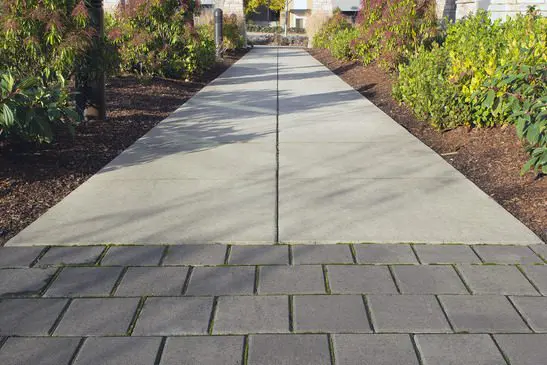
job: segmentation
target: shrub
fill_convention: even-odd
[[[469,106],[461,101],[457,87],[447,80],[449,56],[447,50],[435,44],[430,51],[421,50],[415,55],[411,57],[409,64],[400,66],[398,80],[394,83],[393,94],[395,98],[409,106],[417,117],[428,122],[437,129],[445,129],[454,127],[459,125],[461,119],[469,115]]]
[[[62,82],[55,85],[43,86],[40,79],[31,77],[17,82],[10,72],[0,74],[0,138],[17,137],[28,141],[49,142],[53,140],[55,130],[64,127],[73,130],[73,124],[79,120],[79,114],[68,104],[68,94]]]
[[[494,114],[502,116],[508,121],[515,125],[518,136],[525,141],[527,151],[530,155],[530,159],[523,167],[521,173],[531,170],[547,173],[547,63],[536,66],[509,66],[492,78],[487,80],[473,96],[475,103]]]
[[[0,70],[8,70],[19,77],[25,78],[31,76],[40,77],[45,83],[54,80],[58,74],[67,79],[73,74],[82,57],[91,46],[92,33],[88,26],[89,20],[84,0],[2,0],[0,4]]]
[[[244,25],[240,19],[234,14],[228,16],[224,16],[223,21],[223,40],[222,51],[240,49],[244,47],[245,41],[243,30]],[[200,19],[198,28],[198,33],[202,36],[213,41],[213,51],[214,49],[214,18],[208,18]]]
[[[396,66],[418,50],[420,46],[429,41],[437,34],[435,11],[435,0],[363,0],[361,9],[357,19],[360,35],[353,43],[354,53],[365,65],[377,60],[381,66],[388,70],[395,70]]]
[[[352,26],[343,15],[339,12],[335,12],[333,16],[325,22],[319,30],[313,37],[312,43],[314,48],[323,48],[327,49],[330,45],[337,33],[346,29],[350,29]]]
[[[211,38],[202,39],[204,33],[197,32],[193,26],[193,15],[196,4],[194,0],[183,1],[181,6],[180,0],[155,0],[149,1],[141,0],[129,2],[130,6],[120,10],[117,15],[115,24],[109,31],[109,36],[119,48],[122,67],[124,71],[178,78],[190,78],[200,74],[211,65],[211,61],[214,57],[214,47],[210,48]]]
[[[335,58],[343,60],[350,59],[352,58],[352,42],[358,37],[359,33],[357,29],[353,28],[347,28],[349,29],[344,29],[335,33],[333,38],[328,47],[331,53]]]

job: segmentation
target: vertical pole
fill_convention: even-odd
[[[288,36],[289,18],[289,8],[288,10],[289,4],[289,0],[286,0],[285,3],[285,25],[284,34],[286,38]]]
[[[215,38],[216,54],[217,58],[221,58],[222,57],[221,50],[222,52],[223,32],[222,34],[223,26],[223,12],[220,8],[216,8],[214,11],[215,33]]]
[[[89,119],[98,119],[102,120],[106,119],[105,90],[105,76],[102,57],[103,57],[102,43],[104,35],[104,19],[103,0],[86,0],[86,5],[88,10],[90,22],[90,26],[94,30],[93,35],[93,47],[89,54],[90,60],[90,69],[86,71],[88,75],[81,75],[81,91],[85,105],[84,116]]]

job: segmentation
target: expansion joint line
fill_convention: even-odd
[[[276,49],[276,143],[276,154],[275,193],[274,233],[275,237],[274,239],[276,244],[280,243],[279,240],[279,168],[280,170],[279,151],[279,45]]]

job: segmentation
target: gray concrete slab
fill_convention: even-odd
[[[213,305],[213,298],[183,298],[179,297],[165,298],[152,297],[147,299],[133,331],[133,335],[140,336],[164,336],[194,334],[206,334],[208,328],[210,316]]]
[[[539,238],[444,161],[340,79],[323,67],[303,50],[280,50],[280,79],[279,84],[280,104],[280,239],[284,242],[319,243],[352,242],[377,242],[386,243],[409,242],[438,243],[511,243],[516,244],[539,243]],[[368,131],[374,143],[350,144]],[[338,127],[343,122],[343,131]]]
[[[226,245],[178,245],[176,246],[169,246],[167,253],[163,261],[163,265],[191,265],[195,266],[210,265],[220,265],[224,263],[226,255],[227,247]]]
[[[544,363],[547,358],[547,334],[501,334],[499,335],[495,335],[494,337],[503,352],[507,357],[511,364],[526,365],[535,365]]]
[[[453,327],[456,332],[475,333],[511,333],[516,332],[520,333],[531,332],[526,325],[507,298],[503,296],[463,295],[440,295],[439,298]]]
[[[418,349],[421,354],[424,365],[501,365],[507,364],[493,341],[491,337],[485,334],[476,334],[472,335],[462,334],[452,334],[450,335],[416,335],[416,341]]]
[[[254,290],[255,280],[255,267],[244,266],[240,267],[196,267],[191,274],[186,294],[191,295],[225,295],[252,294]]]
[[[217,365],[243,365],[244,340],[243,336],[187,336],[185,337],[171,337],[167,339],[161,360],[160,365],[194,365],[198,364]]]
[[[466,263],[470,264],[475,263],[481,263],[480,259],[469,246],[465,245],[414,245],[414,249],[421,263],[428,264],[443,264]]]
[[[448,265],[443,266],[439,265],[433,265],[429,266],[421,265],[396,265],[391,268],[397,281],[402,294],[468,294],[467,290],[457,273],[452,266]]]
[[[365,244],[361,245],[355,245],[353,246],[355,250],[357,262],[364,264],[414,264],[418,262],[414,253],[409,245],[391,245],[369,244]]]
[[[126,335],[130,324],[135,314],[139,302],[139,298],[94,298],[90,299],[77,299],[73,300],[53,333],[58,336],[122,336]]]
[[[234,265],[265,265],[269,264],[284,265],[289,264],[289,247],[284,245],[274,246],[244,246],[238,245],[232,247],[228,263]]]
[[[293,302],[294,310],[293,314],[294,328],[294,332],[315,333],[367,333],[372,332],[367,316],[362,296],[356,295],[307,295],[305,296],[295,296]]]
[[[23,247],[19,248],[15,247],[0,247],[0,268],[7,268],[28,267],[38,256],[44,248],[42,247]]]
[[[397,289],[387,266],[355,265],[328,265],[327,270],[328,282],[332,293],[349,294],[349,293],[364,294],[397,294]]]
[[[522,265],[521,267],[526,275],[544,296],[547,296],[547,265]]]
[[[30,296],[39,294],[42,289],[47,285],[55,273],[57,271],[53,268],[44,269],[36,268],[28,269],[19,268],[17,269],[0,269],[0,297],[7,296]]]
[[[319,265],[303,265],[279,266],[266,266],[260,267],[259,272],[258,294],[322,294],[326,293],[325,282],[322,267]]]
[[[101,338],[87,338],[79,352],[73,364],[78,365],[151,365],[155,364],[158,351],[160,347],[161,338],[157,337],[138,338],[132,337],[103,337]]]
[[[481,257],[484,262],[489,263],[525,264],[542,264],[545,262],[539,257],[528,247],[501,246],[495,245],[486,246],[484,245],[479,245],[474,248],[477,254]]]
[[[73,338],[21,337],[10,337],[0,351],[0,364],[5,365],[38,365],[69,365],[73,355],[75,352],[80,340],[79,338]]]
[[[436,333],[451,332],[450,327],[445,317],[439,304],[434,296],[418,295],[369,295],[367,297],[370,310],[372,323],[376,332],[380,333],[384,332],[393,333]]]
[[[515,306],[533,330],[537,332],[547,333],[547,297],[510,297]]]
[[[400,364],[403,365],[418,365],[418,359],[409,335],[397,334],[337,334],[333,336],[334,351],[337,365],[355,365],[359,364],[390,365]]]
[[[249,337],[249,352],[248,365],[331,365],[331,358],[329,350],[329,343],[327,335],[305,334],[307,335],[253,335]]]
[[[353,260],[349,245],[318,246],[308,245],[292,245],[293,259],[295,264],[316,264],[335,263],[342,264],[353,263]]]
[[[104,246],[97,246],[95,247],[53,247],[48,250],[41,259],[37,262],[37,266],[46,266],[75,265],[94,264],[104,250]]]
[[[69,297],[92,296],[109,296],[123,269],[120,267],[67,267],[62,269],[59,275],[46,291],[45,296],[50,297]]]
[[[2,299],[0,302],[0,335],[14,335],[18,336],[47,335],[69,300],[63,299]]]
[[[101,261],[101,266],[154,266],[158,265],[165,249],[165,247],[159,246],[119,246],[117,247],[110,247]]]
[[[226,296],[218,298],[218,303],[217,312],[214,319],[213,334],[237,334],[260,333],[285,333],[289,332],[289,301],[287,296]]]
[[[188,270],[186,267],[130,267],[123,277],[115,292],[115,296],[176,296],[181,295]]]
[[[521,272],[515,266],[493,265],[468,265],[462,264],[456,266],[473,294],[524,295],[539,295],[538,292]]]

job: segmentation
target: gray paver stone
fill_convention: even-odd
[[[163,353],[160,365],[241,365],[243,360],[244,342],[243,336],[199,336],[197,337],[184,337],[168,338]]]
[[[384,266],[352,265],[332,265],[327,267],[329,285],[332,293],[356,293],[379,294],[393,294],[397,293],[397,289],[388,268]]]
[[[524,270],[527,277],[530,279],[543,295],[547,295],[547,265],[524,265],[520,267]]]
[[[5,296],[12,296],[16,295],[21,296],[38,294],[47,284],[55,273],[56,269],[52,268],[48,269],[32,268],[20,269],[0,269],[0,297]]]
[[[414,248],[421,262],[425,264],[433,264],[431,263],[444,264],[469,263],[480,263],[481,261],[479,258],[468,245],[414,245]]]
[[[218,306],[216,315],[214,321],[213,333],[218,334],[236,334],[259,333],[280,333],[289,331],[289,310],[288,297],[284,296],[240,296],[238,297],[220,297],[218,301]]]
[[[44,248],[42,247],[0,247],[0,268],[28,267],[38,256]]]
[[[226,254],[227,246],[225,245],[179,245],[175,246],[169,246],[168,250],[163,262],[163,265],[219,265],[224,263]]]
[[[406,365],[418,365],[418,359],[409,335],[399,334],[335,334],[333,338],[335,356],[337,365],[358,365],[362,364],[385,365],[393,365],[397,364]]]
[[[203,334],[207,333],[213,302],[213,298],[198,298],[174,297],[172,298],[148,298],[136,323],[133,335],[145,336],[154,335],[162,336],[192,334]]]
[[[254,290],[255,276],[255,267],[242,266],[240,267],[197,267],[192,271],[186,295],[219,295],[242,294],[252,294]]]
[[[359,263],[374,264],[414,264],[418,262],[414,253],[409,245],[403,244],[356,244],[354,246],[356,253],[357,260]]]
[[[366,311],[362,297],[358,295],[314,295],[310,296],[294,296],[294,312],[293,316],[294,324],[294,328],[296,332],[313,332],[336,333],[366,333],[371,332],[371,328],[367,318]]]
[[[4,299],[0,301],[0,335],[15,335],[19,336],[30,335],[47,335],[49,331],[62,311],[68,301],[64,299]]]
[[[330,365],[331,361],[330,357],[328,339],[326,335],[313,335],[251,335],[249,341],[249,354],[248,365]]]
[[[529,247],[540,256],[545,260],[547,261],[547,245],[545,244],[538,244],[534,245],[530,245]]]
[[[447,334],[443,335],[417,335],[416,338],[417,347],[421,354],[424,365],[505,365],[506,363],[491,337],[485,334]]]
[[[130,267],[125,274],[118,287],[115,294],[117,296],[174,296],[181,295],[188,269],[185,267]]]
[[[232,247],[228,263],[238,265],[256,265],[279,264],[284,265],[289,263],[289,249],[287,245],[254,245],[250,246],[236,245]]]
[[[161,338],[147,337],[148,338],[125,337],[100,337],[98,338],[90,338],[86,339],[76,358],[74,365],[154,365],[161,342]]]
[[[510,297],[519,311],[534,331],[539,332],[547,332],[547,297]]]
[[[439,298],[456,332],[483,333],[495,333],[528,332],[530,331],[519,315],[506,297],[502,296],[466,295],[450,296],[442,294]]]
[[[510,364],[527,365],[534,365],[545,364],[547,357],[547,334],[500,334],[494,336],[501,349],[510,361]]]
[[[325,293],[325,283],[323,275],[322,267],[318,265],[297,265],[293,266],[264,266],[260,268],[259,277],[258,294],[318,294]]]
[[[110,247],[103,259],[101,261],[101,266],[154,266],[158,265],[165,249],[163,246],[116,246],[114,247]]]
[[[68,365],[79,343],[80,338],[37,338],[13,337],[8,339],[4,345],[0,350],[0,364],[5,365]]]
[[[473,294],[488,294],[511,295],[540,295],[522,273],[514,266],[488,265],[458,265],[457,268],[460,272],[463,278],[471,290]]]
[[[81,296],[108,296],[112,290],[123,269],[120,267],[65,267],[47,290],[45,296],[51,297],[70,296],[74,297]]]
[[[450,326],[446,320],[439,304],[434,296],[416,295],[396,295],[392,296],[382,295],[369,295],[368,302],[370,308],[372,324],[377,332],[427,333],[430,332],[451,332]]]
[[[442,266],[438,265],[428,266],[421,265],[419,266],[400,265],[392,267],[394,275],[398,281],[400,290],[404,294],[468,294],[468,292],[458,275],[452,266]]]
[[[482,258],[484,262],[491,263],[506,263],[510,264],[527,263],[544,263],[528,246],[515,246],[493,245],[476,245],[474,248],[478,255]]]
[[[69,265],[88,264],[92,264],[96,262],[98,258],[105,248],[104,246],[90,246],[88,247],[53,247],[48,250],[42,258],[38,261],[37,265],[41,266],[46,265]]]
[[[54,333],[59,336],[116,336],[125,335],[134,316],[139,302],[138,298],[92,298],[88,299],[74,299],[67,310]]]
[[[345,244],[338,245],[292,245],[294,264],[317,264],[340,263],[353,263],[353,260],[349,246]]]

